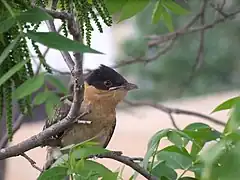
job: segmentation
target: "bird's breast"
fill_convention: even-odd
[[[66,146],[68,145],[80,143],[87,140],[91,139],[95,137],[95,141],[98,141],[101,145],[105,143],[105,139],[109,136],[109,133],[111,129],[116,122],[115,123],[116,119],[115,109],[104,107],[106,106],[97,105],[96,103],[91,106],[91,113],[85,116],[83,120],[91,121],[91,124],[76,124],[71,128],[65,132],[62,138],[62,146]],[[82,106],[82,110],[80,111],[83,111],[85,105],[90,105],[83,102]]]

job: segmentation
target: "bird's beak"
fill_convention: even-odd
[[[137,85],[132,83],[126,82],[124,85],[110,88],[109,90],[112,91],[112,90],[116,90],[120,89],[130,91],[136,89],[138,89],[138,86]]]
[[[123,86],[125,86],[124,89],[126,89],[128,91],[136,89],[138,89],[138,86],[135,84],[131,83],[127,83]]]

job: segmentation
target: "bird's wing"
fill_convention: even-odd
[[[112,125],[111,130],[110,128],[109,133],[107,137],[103,146],[103,148],[106,148],[110,141],[113,135],[116,125],[116,119],[115,117],[114,123]]]
[[[54,112],[52,116],[52,118],[48,118],[46,119],[44,129],[47,128],[63,119],[66,117],[71,107],[70,102],[68,104],[67,99],[62,99],[58,105],[56,105],[55,109],[54,107]]]
[[[72,100],[71,102],[72,95],[71,97],[71,95],[67,95],[69,96],[63,97],[62,96],[61,100],[59,104],[55,106],[53,114],[51,118],[46,118],[44,128],[43,126],[43,130],[60,121],[65,118],[68,114],[71,107]],[[64,132],[62,132],[53,137],[51,138],[58,138],[62,136]]]

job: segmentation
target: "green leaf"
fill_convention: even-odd
[[[33,40],[51,48],[57,49],[63,51],[71,51],[85,53],[94,53],[103,54],[81,43],[67,38],[55,32],[38,32],[28,31],[26,34],[26,36]]]
[[[153,11],[152,18],[152,23],[154,23],[155,24],[159,22],[163,14],[162,15],[163,11],[163,8],[161,3],[159,2],[161,1],[157,1],[155,5],[155,7]]]
[[[209,126],[203,123],[192,123],[183,129],[184,134],[185,133],[192,138],[198,141],[199,140],[206,141],[204,142],[215,140],[221,137],[221,133],[213,129]]]
[[[131,0],[127,1],[123,7],[121,13],[120,17],[118,22],[120,22],[127,19],[132,17],[134,16],[141,11],[148,5],[149,1],[150,0]]]
[[[6,73],[1,77],[0,78],[0,86],[4,83],[10,78],[18,71],[31,59],[29,57],[29,59],[22,61],[14,66]]]
[[[58,77],[51,75],[47,75],[46,74],[45,79],[58,89],[61,93],[67,94],[68,93],[68,89],[67,88],[58,78]]]
[[[173,32],[174,31],[172,19],[171,15],[163,8],[163,10],[162,14],[164,22],[170,32]]]
[[[48,97],[46,101],[45,108],[46,111],[49,118],[52,118],[54,111],[55,107],[59,104],[60,104],[60,100],[59,98],[54,92],[48,91],[47,94],[48,92]]]
[[[231,133],[235,131],[239,128],[240,124],[240,101],[236,101],[235,106],[234,104],[233,110],[229,119],[225,127],[224,132],[225,135]]]
[[[148,149],[149,149],[156,144],[158,144],[159,141],[164,137],[166,137],[168,132],[172,130],[170,129],[164,129],[162,130],[161,130],[154,134],[151,138],[148,143]]]
[[[47,100],[48,96],[48,93],[46,92],[39,92],[34,98],[33,104],[35,105],[39,105],[43,103]]]
[[[222,141],[219,142],[215,144],[211,147],[207,149],[206,149],[200,154],[199,158],[206,164],[211,166],[218,158],[219,157],[224,153],[226,149],[225,147],[227,142],[222,140]]]
[[[49,15],[49,14],[37,7],[30,9],[24,12],[23,12],[16,16],[17,17],[15,18],[21,22],[25,23],[26,22],[32,23],[36,23],[47,20],[53,20],[53,17]]]
[[[184,147],[184,144],[183,139],[178,133],[174,131],[171,131],[167,133],[168,140],[170,141],[177,146],[181,148],[182,147]]]
[[[203,140],[197,140],[197,145],[194,143],[192,143],[190,155],[196,159],[199,152],[201,151],[205,144],[205,141]]]
[[[229,140],[236,141],[240,141],[240,129],[237,129],[237,130],[231,133],[226,134],[225,138]]]
[[[43,86],[44,82],[44,75],[46,74],[42,73],[40,74],[35,76],[30,79],[29,79],[19,86],[13,93],[13,97],[17,99],[21,99],[24,98],[24,97],[29,95],[36,91]]]
[[[69,157],[69,155],[68,154],[64,154],[58,158],[51,166],[51,168],[56,167],[61,167],[59,166],[64,167],[68,161]]]
[[[1,54],[0,59],[0,66],[3,62],[8,56],[11,51],[15,46],[18,42],[22,36],[22,34],[19,34],[9,45],[5,48]]]
[[[105,0],[105,4],[110,14],[113,14],[122,10],[123,6],[127,3],[128,0],[119,0],[121,1],[117,0]]]
[[[92,4],[92,0],[87,0],[88,2],[88,3]]]
[[[8,1],[2,0],[1,0],[2,2],[2,3],[11,15],[13,17],[15,17],[15,15],[12,8],[11,7],[7,2]]]
[[[216,178],[216,179],[225,180],[238,180],[240,175],[239,167],[240,165],[240,143],[238,142],[235,146],[228,148],[228,149],[217,161],[218,166],[213,166],[212,170],[212,176]],[[211,179],[213,179],[212,177]]]
[[[100,178],[101,176],[103,180],[117,180],[118,176],[118,173],[115,173],[110,170],[103,165],[99,163],[89,160],[85,160],[84,162],[84,166],[82,166],[82,162],[80,160],[81,165],[76,164],[76,170],[75,168],[76,173],[82,175],[80,174],[86,175],[86,171],[89,172],[93,172],[99,175]]]
[[[167,133],[172,129],[164,129],[162,130],[161,130],[153,135],[151,139],[149,140],[148,144],[148,148],[146,153],[144,157],[143,163],[143,167],[146,169],[148,165],[148,163],[151,157],[155,151],[159,144],[161,139],[162,139],[162,138],[167,136]]]
[[[183,8],[179,5],[173,1],[172,0],[168,1],[170,0],[165,1],[167,0],[163,1],[163,5],[173,12],[173,13],[181,15],[184,15],[189,13],[189,11]]]
[[[198,180],[198,179],[191,177],[183,177],[181,178],[177,179],[179,180]]]
[[[70,151],[74,151],[72,150],[82,147],[90,147],[99,145],[99,143],[91,141],[93,140],[91,139],[89,140],[87,140],[83,142],[73,145],[69,145],[64,147],[60,149],[62,153],[66,153]]]
[[[12,17],[8,17],[8,18],[0,22],[0,33],[6,32],[7,31],[16,23],[16,19]]]
[[[231,109],[236,103],[236,102],[240,100],[240,97],[238,96],[230,99],[229,99],[226,101],[217,106],[212,112],[212,113],[220,111],[225,110]]]
[[[215,145],[211,148],[210,149],[203,152],[200,157],[202,158],[205,163],[205,167],[202,172],[202,179],[207,179],[216,180],[220,179],[223,180],[227,180],[232,179],[230,180],[235,180],[239,179],[240,174],[239,170],[240,162],[240,152],[239,154],[240,148],[240,143],[238,142],[237,144],[233,145],[231,141],[221,141]]]
[[[54,105],[55,104],[58,104],[60,102],[59,97],[55,94],[56,93],[51,91],[45,90],[44,92],[40,92],[36,95],[34,99],[33,104],[38,105],[39,105],[45,102],[46,101],[52,101]]]
[[[189,171],[192,171],[197,179],[201,179],[200,176],[201,178],[201,174],[204,168],[204,166],[203,162],[196,161],[198,162],[195,161],[193,165],[191,165],[193,166],[189,168]]]
[[[42,173],[38,178],[38,180],[61,180],[67,176],[67,173],[68,169],[64,167],[54,167],[52,168],[47,170]]]
[[[109,152],[109,150],[103,148],[98,146],[86,146],[84,147],[85,146],[81,147],[75,148],[74,149],[72,153],[73,156],[77,159],[89,157],[89,156],[94,155],[101,154]]]
[[[177,179],[177,173],[171,168],[166,165],[165,162],[161,161],[157,163],[153,168],[151,172],[151,173],[157,177],[161,178],[162,177],[166,177],[168,179]]]
[[[52,102],[54,101],[48,100],[47,100],[45,105],[45,109],[47,113],[49,119],[51,119],[53,115],[55,106],[56,106],[56,103]]]
[[[161,160],[166,162],[166,166],[167,165],[173,169],[182,169],[184,170],[190,168],[192,164],[193,163],[191,157],[185,148],[181,148],[181,149],[176,146],[169,146],[165,148],[159,151],[158,150],[157,156],[158,160]]]

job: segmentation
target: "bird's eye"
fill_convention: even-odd
[[[106,80],[105,82],[104,80],[104,84],[107,88],[108,87],[112,86],[112,82],[110,80]]]

